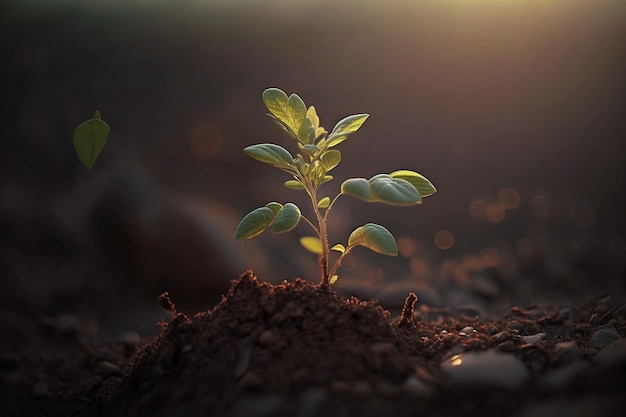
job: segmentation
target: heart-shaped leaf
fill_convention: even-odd
[[[416,172],[408,170],[399,170],[391,173],[390,176],[394,178],[398,178],[403,179],[409,182],[417,189],[420,194],[421,198],[427,197],[437,192],[436,188],[434,186],[427,178],[420,174]]]
[[[73,132],[73,143],[79,158],[83,165],[89,169],[93,166],[95,162],[106,145],[110,129],[109,125],[101,119],[99,111],[96,111],[93,118],[85,121],[78,125]]]
[[[235,239],[250,239],[259,235],[271,225],[276,215],[272,209],[267,207],[261,207],[254,210],[248,214],[242,219],[237,228],[235,234]]]
[[[348,247],[363,246],[375,252],[391,256],[397,256],[398,251],[394,236],[385,228],[377,224],[369,223],[354,230],[349,237],[348,242]]]
[[[298,224],[301,218],[301,211],[295,204],[291,203],[286,203],[279,211],[275,218],[272,226],[273,232],[278,233],[284,233],[293,230]]]
[[[284,148],[275,144],[263,143],[265,144],[258,144],[249,146],[244,148],[244,152],[253,158],[261,162],[283,169],[291,170],[295,168],[292,155]]]

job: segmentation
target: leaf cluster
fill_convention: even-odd
[[[315,107],[307,107],[302,99],[295,93],[288,96],[285,92],[277,88],[269,88],[264,91],[262,97],[270,118],[295,142],[298,151],[295,156],[282,146],[270,143],[255,144],[245,148],[244,152],[253,158],[288,173],[292,177],[283,184],[289,189],[304,190],[310,198],[316,222],[309,220],[294,203],[281,204],[274,201],[252,211],[244,217],[237,228],[235,235],[236,239],[249,239],[257,236],[270,227],[276,233],[283,233],[293,230],[303,218],[316,235],[301,238],[301,244],[308,250],[320,256],[322,286],[327,288],[338,278],[335,273],[343,258],[355,247],[362,246],[382,254],[393,256],[397,255],[397,245],[391,233],[381,225],[368,223],[355,229],[350,235],[346,245],[339,243],[329,248],[327,233],[327,219],[333,205],[341,195],[350,195],[367,202],[376,202],[398,206],[408,206],[422,203],[422,199],[435,193],[436,189],[428,179],[415,171],[403,170],[375,175],[369,179],[361,178],[349,178],[341,184],[341,192],[333,198],[317,194],[320,186],[334,179],[330,173],[342,161],[342,153],[335,147],[345,141],[363,125],[370,114],[353,114],[342,119],[329,131],[321,126]],[[338,252],[339,256],[331,268],[328,260],[330,250]]]

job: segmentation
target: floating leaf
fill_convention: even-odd
[[[373,223],[369,223],[354,230],[349,237],[348,242],[348,247],[359,246],[363,246],[375,252],[391,256],[397,256],[398,250],[394,237],[387,229],[382,226]]]
[[[235,239],[250,239],[259,235],[271,225],[275,217],[275,213],[271,208],[265,207],[261,207],[254,210],[248,214],[242,219],[237,228],[235,234]]]
[[[328,150],[321,155],[321,161],[324,167],[326,172],[328,172],[334,168],[340,163],[341,159],[341,155],[340,151],[336,150]]]
[[[342,253],[344,253],[346,249],[343,244],[335,244],[331,249],[331,250],[336,251]]]
[[[326,142],[326,147],[332,147],[337,145],[345,140],[348,135],[357,131],[362,125],[369,116],[369,114],[357,114],[346,117],[338,122],[333,129],[329,135]]]
[[[325,209],[329,206],[331,201],[329,197],[324,197],[317,203],[318,208]]]
[[[95,162],[106,145],[110,129],[109,125],[101,119],[99,111],[96,111],[92,119],[87,120],[78,125],[73,132],[73,143],[79,158],[83,165],[89,169],[93,166]]]
[[[306,237],[301,237],[300,242],[303,247],[309,251],[315,254],[321,255],[323,251],[323,246],[321,241],[318,237],[308,236]]]
[[[292,155],[284,148],[275,144],[263,143],[265,144],[258,144],[249,146],[244,148],[244,152],[253,158],[261,162],[269,164],[273,166],[285,169],[293,168],[294,166]]]
[[[291,189],[296,190],[300,190],[304,189],[304,187],[300,181],[296,180],[287,180],[284,184],[285,187]]]
[[[371,191],[370,184],[366,179],[362,178],[351,178],[344,181],[341,186],[341,193],[351,195],[368,202],[372,202],[375,201]]]
[[[295,204],[291,203],[286,203],[279,211],[275,218],[272,226],[273,232],[278,233],[284,233],[292,230],[296,227],[299,222],[301,218],[301,211]]]
[[[332,285],[337,281],[338,277],[338,275],[334,275],[329,278],[329,284]]]
[[[424,176],[416,172],[408,170],[399,170],[393,172],[389,175],[394,178],[400,178],[405,180],[411,183],[419,192],[421,197],[427,197],[433,194],[437,191],[433,184]]]

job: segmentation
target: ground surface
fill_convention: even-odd
[[[487,416],[620,415],[625,405],[623,391],[626,381],[625,306],[612,304],[607,297],[594,298],[578,308],[512,308],[502,318],[494,319],[422,309],[395,319],[374,302],[363,302],[324,292],[302,280],[275,285],[259,282],[250,270],[237,279],[221,303],[212,310],[190,317],[176,312],[157,337],[150,340],[126,340],[99,349],[91,344],[81,328],[61,335],[63,329],[56,329],[56,337],[64,337],[66,352],[58,357],[15,358],[15,364],[5,357],[2,367],[18,369],[21,380],[13,380],[3,403],[10,415],[163,416],[320,416],[439,415]],[[470,370],[477,357],[470,352],[492,352],[483,363]]]

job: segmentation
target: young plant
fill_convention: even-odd
[[[337,271],[343,259],[357,246],[363,246],[375,252],[392,256],[397,256],[397,245],[391,233],[381,225],[368,223],[355,229],[350,235],[346,245],[339,243],[329,246],[327,220],[333,206],[341,195],[350,195],[367,202],[378,202],[396,206],[408,206],[422,203],[422,199],[435,193],[436,189],[428,179],[413,171],[401,170],[386,174],[379,174],[369,178],[350,178],[341,183],[341,192],[332,198],[319,195],[320,186],[334,179],[329,173],[341,162],[341,152],[334,148],[359,129],[369,116],[368,114],[357,114],[346,117],[338,122],[330,132],[320,126],[320,120],[313,106],[307,108],[302,99],[296,94],[289,95],[277,88],[270,88],[263,91],[262,98],[271,118],[297,143],[298,151],[295,158],[284,148],[276,144],[266,143],[249,146],[243,150],[251,157],[288,173],[292,177],[283,184],[289,189],[304,190],[310,199],[314,216],[314,222],[308,219],[295,204],[272,202],[247,214],[238,225],[235,235],[236,239],[251,239],[271,227],[274,233],[284,233],[293,230],[302,218],[316,234],[299,239],[303,246],[320,257],[321,278],[320,287],[326,290],[338,279]],[[336,251],[338,255],[334,262],[330,263],[330,251]]]

